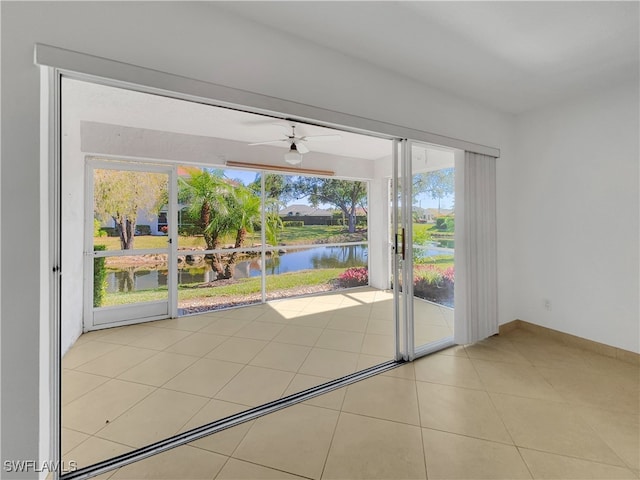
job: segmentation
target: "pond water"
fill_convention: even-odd
[[[288,247],[286,253],[266,257],[265,270],[267,274],[278,274],[310,269],[359,267],[367,265],[367,257],[368,253],[366,244],[337,247],[318,247],[294,250]],[[151,289],[168,285],[168,268],[163,268],[146,270],[139,268],[134,271],[129,271],[125,269],[117,271],[109,270],[107,274],[107,289],[108,293]],[[213,280],[214,276],[210,264],[192,266],[181,264],[178,273],[178,283],[183,284],[207,282]],[[257,255],[238,262],[235,267],[233,278],[237,279],[260,276],[262,271],[261,264],[261,257]]]
[[[454,255],[454,249],[433,245],[419,246],[421,245],[413,245],[414,255],[415,258],[423,258],[434,257],[444,255]]]

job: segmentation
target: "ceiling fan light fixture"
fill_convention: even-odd
[[[284,160],[288,163],[292,165],[299,165],[302,161],[302,154],[299,152],[295,143],[292,143],[290,149],[284,156]]]

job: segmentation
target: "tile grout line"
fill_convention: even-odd
[[[474,361],[470,358],[470,362],[477,376],[481,383],[484,387],[484,390],[494,411],[498,417],[504,429],[507,433],[512,442],[512,445],[517,447],[516,442],[511,432],[507,426],[502,415],[496,405],[484,381],[479,373]],[[519,452],[520,457],[522,457]]]
[[[420,432],[422,448],[423,458],[423,462],[425,470],[425,476],[426,480],[430,479],[429,478],[428,469],[427,454],[423,432],[420,404],[420,396],[419,396],[417,380],[415,377],[415,366],[412,362],[412,367],[414,367],[414,379],[413,381],[416,398],[417,403],[419,428]]]
[[[251,461],[237,458],[233,457],[229,457],[229,461],[232,459],[241,462],[246,463],[260,467],[275,471],[280,472],[296,477],[303,479],[312,480],[316,480],[312,478],[314,477],[309,477],[291,472],[277,468],[276,468]],[[220,471],[219,473],[213,478],[218,478]],[[225,462],[225,466],[226,464],[228,462]]]
[[[91,340],[78,346],[80,347],[86,345],[92,342],[96,342],[101,343],[107,345],[112,345],[116,346],[112,349],[96,357],[86,361],[72,368],[66,367],[63,365],[61,365],[62,369],[78,371],[77,368],[82,366],[90,362],[98,359],[124,346],[129,346],[122,344],[118,343],[106,342],[100,342],[97,340]],[[64,363],[64,354],[62,358],[60,363]],[[65,353],[65,355],[68,354],[73,346]]]
[[[529,474],[531,479],[535,479],[536,478],[528,463],[524,457],[521,450],[522,447],[515,445],[516,451],[517,451],[520,458],[523,463]]]
[[[493,443],[494,444],[510,447],[517,447],[518,445],[514,443],[509,443],[491,439],[470,435],[470,434],[455,432],[448,430],[444,430],[440,428],[430,427],[421,427],[421,428],[437,432],[444,433],[457,436],[480,441]]]
[[[598,436],[609,449],[613,451],[616,455],[624,464],[629,470],[634,471],[634,467],[630,464],[618,454],[617,448],[610,444],[599,432],[588,420],[582,413],[578,412],[577,413],[590,428],[595,431]],[[595,408],[591,407],[587,407],[597,410],[600,410],[608,413],[612,413],[612,412],[605,410]],[[625,415],[634,416],[634,414],[623,413],[615,412],[621,415]],[[601,463],[600,461],[595,463]]]
[[[175,390],[167,388],[163,388],[166,384],[189,368],[200,360],[206,357],[202,356],[194,356],[186,355],[197,359],[194,362],[184,368],[179,372],[178,372],[172,377],[166,381],[160,386],[153,386],[157,388],[148,395],[142,399],[134,405],[133,405],[126,411],[120,415],[124,415],[124,414],[143,400],[160,389],[168,391],[173,391],[178,393],[192,395],[198,397],[207,398],[208,400],[182,425],[180,426],[174,434],[178,432],[198,413],[211,401],[212,397],[197,395],[179,390]],[[168,346],[163,350],[157,351],[156,355],[162,353],[177,354],[174,352],[167,352],[166,349],[169,348],[183,340],[187,339],[197,332],[191,332],[190,334],[174,343]],[[137,365],[139,365],[149,359],[145,359]],[[106,427],[104,427],[95,433],[99,433],[103,429]],[[132,446],[134,449],[139,447]],[[136,383],[135,381],[131,383]],[[117,418],[113,420],[115,421],[117,419]],[[97,438],[102,438],[101,436]],[[131,367],[134,368],[136,367]],[[146,384],[141,384],[144,385]],[[109,439],[104,439],[107,440]]]
[[[338,425],[343,414],[342,409],[342,404],[341,406],[341,410],[337,412],[337,415],[334,427],[332,433],[331,440],[329,443],[322,467],[322,469],[318,480],[320,480],[324,477],[324,473],[326,468],[329,456],[330,455]],[[346,392],[343,398],[343,404],[346,397]],[[348,385],[345,389],[348,390]]]
[[[588,461],[615,466],[612,464],[607,464],[603,462],[598,462],[594,460],[580,457],[572,457],[568,455],[562,455],[554,452],[550,452],[520,445],[515,440],[511,432],[505,423],[502,415],[497,407],[491,394],[495,394],[518,398],[522,398],[535,401],[545,401],[550,403],[571,407],[573,402],[568,401],[565,396],[556,391],[551,384],[552,389],[564,400],[561,402],[554,400],[534,398],[529,396],[510,394],[512,393],[494,392],[486,391],[489,397],[491,403],[494,409],[501,421],[503,425],[513,442],[513,444],[518,450],[520,456],[533,478],[533,473],[529,470],[529,466],[522,455],[520,450],[521,448],[539,451],[543,453],[547,453]],[[583,420],[585,425],[609,448],[620,461],[626,466],[627,464],[617,453],[599,434],[580,414],[580,416]],[[482,379],[477,371],[475,364],[472,362],[474,368],[483,383]]]
[[[529,450],[549,455],[577,460],[585,462],[592,463],[609,467],[615,467],[625,469],[631,471],[633,474],[634,469],[627,464],[627,463],[623,461],[623,465],[608,463],[598,460],[575,456],[570,455],[562,454],[555,452],[548,451],[537,448],[525,446],[520,446],[516,445],[517,449]]]
[[[105,378],[106,380],[98,385],[97,385],[86,392],[82,394],[65,404],[61,403],[60,407],[61,409],[66,406],[80,399],[86,395],[92,392],[101,386],[113,379],[112,377],[106,377],[101,375],[91,374],[90,374],[86,372],[80,372],[78,373],[85,373],[85,374],[98,376],[102,378]],[[74,372],[78,372],[78,371],[73,370]],[[62,387],[65,385],[61,385]]]

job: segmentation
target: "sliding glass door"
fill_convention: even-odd
[[[454,255],[455,196],[454,185],[454,153],[450,150],[407,140],[397,140],[394,152],[393,200],[392,207],[393,283],[395,308],[398,327],[398,345],[399,357],[410,360],[453,343]]]

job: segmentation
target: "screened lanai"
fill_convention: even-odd
[[[388,138],[237,110],[195,103],[73,80],[63,79],[62,229],[64,269],[62,307],[62,450],[85,466],[387,361],[398,359],[398,345],[403,341],[417,347],[451,339],[453,332],[454,233],[453,150],[413,143],[407,157],[412,168],[401,181],[397,143]],[[234,442],[216,433],[203,447],[223,454]],[[409,314],[414,321],[410,336],[399,324]],[[402,217],[411,218],[410,226],[399,226]]]

